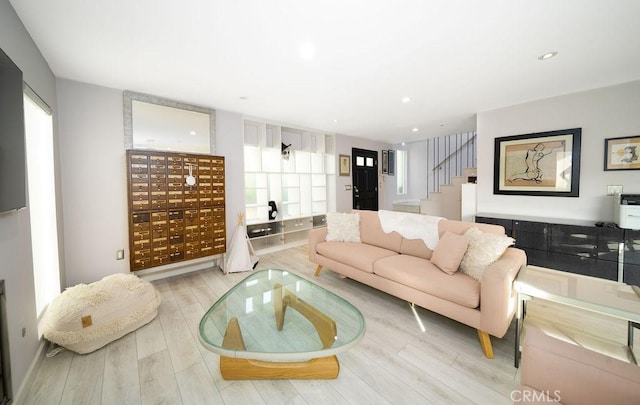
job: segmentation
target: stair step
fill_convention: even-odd
[[[477,176],[477,168],[465,168],[464,167],[462,176],[464,177],[473,176]]]
[[[420,206],[420,213],[428,215],[441,216],[448,219],[461,220],[462,189],[462,185],[468,183],[469,176],[477,176],[477,168],[463,168],[461,176],[451,176],[449,184],[439,184],[439,192],[429,192],[429,199],[422,199]]]

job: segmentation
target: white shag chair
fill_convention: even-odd
[[[152,284],[131,274],[113,274],[93,283],[77,285],[69,288],[51,302],[45,314],[44,325],[44,336],[47,340],[80,354],[92,352],[150,322],[157,316],[161,298]]]

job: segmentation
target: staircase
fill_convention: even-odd
[[[457,220],[462,220],[463,192],[462,193],[463,184],[468,184],[468,178],[472,176],[476,176],[476,168],[464,168],[462,176],[451,176],[449,184],[443,184],[439,185],[439,191],[429,193],[429,197],[425,199],[421,199],[420,208],[420,213],[425,215],[440,216],[448,219]],[[468,191],[473,194],[473,199],[475,202],[475,189]],[[469,197],[465,194],[465,207]],[[463,219],[468,221],[468,218]]]
[[[449,219],[462,220],[462,211],[469,212],[467,201],[473,199],[473,213],[475,213],[475,188],[465,186],[464,201],[463,200],[463,184],[467,184],[469,177],[476,177],[476,132],[452,135],[428,140],[427,145],[427,165],[428,169],[427,178],[427,198],[421,199],[420,208],[421,214],[445,217]]]

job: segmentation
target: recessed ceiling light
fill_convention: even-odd
[[[340,121],[338,119],[334,119],[333,121],[334,123],[338,123]]]
[[[190,131],[189,134],[192,135],[196,135],[196,131]]]
[[[298,51],[299,56],[303,59],[309,60],[310,59],[314,58],[315,56],[316,49],[314,44],[310,42],[304,42],[299,46]]]
[[[409,103],[411,101],[410,97],[406,96],[402,98],[402,103]]]
[[[419,129],[416,127],[415,127],[411,130],[414,132],[418,132]]]
[[[546,60],[555,57],[557,54],[557,52],[555,51],[551,52],[549,52],[542,55],[537,58],[540,60]]]

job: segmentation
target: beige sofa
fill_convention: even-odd
[[[376,211],[359,211],[361,243],[326,241],[327,228],[316,228],[309,232],[309,260],[317,265],[315,276],[319,275],[323,267],[437,313],[477,329],[482,349],[486,357],[494,358],[489,334],[499,338],[504,336],[513,317],[516,306],[516,295],[513,289],[513,282],[520,268],[526,264],[526,255],[522,250],[509,247],[498,260],[486,268],[480,282],[459,271],[450,276],[429,261],[433,252],[421,239],[405,239],[398,232],[384,233]],[[505,234],[502,226],[447,220],[441,220],[437,225],[438,233],[441,237],[447,231],[460,235],[473,226],[484,232]]]

